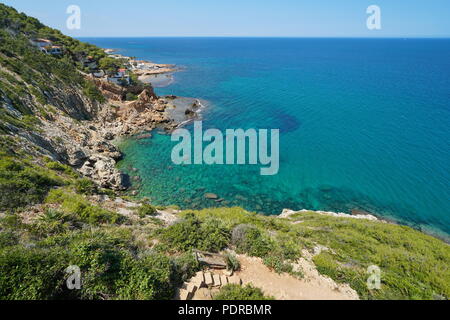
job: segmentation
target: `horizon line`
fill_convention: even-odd
[[[446,36],[379,36],[375,37],[361,36],[181,36],[117,36],[75,36],[75,35],[71,37],[80,39],[85,38],[109,38],[113,39],[124,38],[133,38],[137,39],[142,38],[142,39],[149,38],[235,38],[250,39],[254,38],[271,39],[331,39],[450,39],[450,35]]]

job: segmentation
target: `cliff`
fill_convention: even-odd
[[[34,19],[18,13],[14,9],[1,5],[0,28],[0,133],[4,136],[15,137],[15,146],[21,150],[26,150],[36,157],[47,157],[73,167],[81,173],[97,182],[100,187],[122,190],[127,188],[127,177],[115,169],[116,161],[122,156],[111,141],[118,136],[154,129],[159,124],[168,129],[177,126],[164,114],[165,106],[155,94],[151,86],[138,83],[123,87],[87,76],[84,72],[83,63],[87,56],[97,56],[97,60],[105,56],[102,49],[78,41],[62,35],[59,31],[47,28]],[[46,38],[63,46],[65,53],[61,56],[53,56],[39,51],[31,42],[36,38]],[[140,96],[134,103],[125,101],[128,94]]]

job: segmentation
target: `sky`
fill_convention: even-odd
[[[450,0],[129,0],[125,1],[113,0],[0,0],[0,2],[12,6],[20,11],[37,18],[46,24],[74,37],[156,37],[189,36],[194,37],[207,36],[262,37],[445,37],[450,37]],[[370,5],[378,5],[381,10],[381,30],[368,30],[366,23],[369,16],[366,11]],[[66,12],[69,5],[78,5],[81,10],[81,28],[77,30],[68,30],[66,22],[69,16]]]

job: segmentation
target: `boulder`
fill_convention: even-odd
[[[82,165],[86,160],[88,158],[86,154],[83,150],[74,150],[68,154],[69,158],[68,161],[69,165],[76,167],[78,167]]]
[[[203,196],[207,199],[211,200],[215,200],[219,199],[218,195],[217,195],[213,193],[207,193]]]

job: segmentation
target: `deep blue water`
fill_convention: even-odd
[[[204,126],[218,128],[281,128],[281,167],[277,176],[259,176],[259,166],[174,166],[169,159],[173,145],[168,136],[159,135],[144,141],[130,140],[121,145],[127,157],[120,165],[125,170],[135,166],[143,180],[141,196],[149,196],[156,204],[177,204],[185,208],[217,206],[215,202],[202,198],[205,192],[215,193],[226,200],[223,205],[236,205],[267,214],[279,214],[283,208],[342,211],[362,210],[420,228],[450,235],[450,39],[266,39],[222,38],[148,38],[144,39],[83,39],[106,48],[116,48],[123,54],[162,63],[172,63],[185,67],[185,71],[175,74],[176,82],[169,87],[157,89],[157,93],[203,98],[210,103],[204,114]]]

